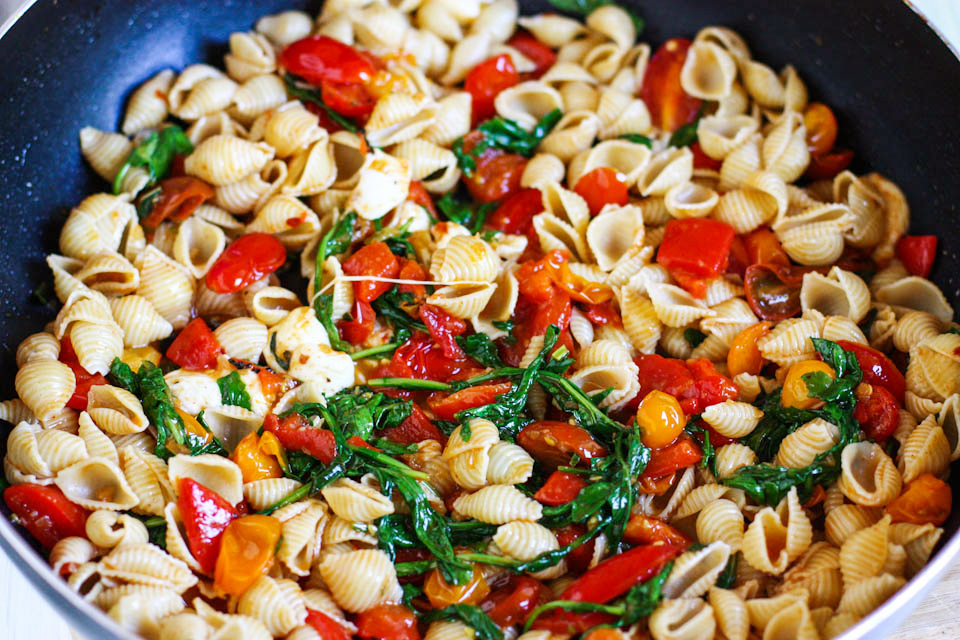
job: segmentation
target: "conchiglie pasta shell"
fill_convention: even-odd
[[[131,96],[125,112],[121,129],[124,134],[131,136],[144,130],[156,127],[161,124],[168,114],[168,103],[164,97],[168,94],[173,82],[175,73],[171,70],[167,69],[160,72],[138,87]]]
[[[97,427],[109,434],[120,435],[143,432],[149,427],[149,422],[137,397],[127,390],[109,385],[95,385],[89,388],[87,411]]]
[[[89,509],[127,510],[138,506],[139,499],[116,464],[104,458],[91,457],[77,463],[61,471],[54,482],[72,502]]]
[[[716,623],[713,610],[704,600],[697,598],[685,598],[681,599],[664,599],[656,609],[649,615],[648,622],[651,634],[655,640],[694,640],[713,637],[716,629]]]
[[[841,466],[840,487],[846,497],[856,504],[869,507],[885,506],[899,494],[902,483],[901,475],[890,459],[877,444],[866,442],[847,444],[841,455]]]
[[[287,478],[272,478],[244,483],[243,488],[244,497],[255,510],[263,510],[281,500],[301,486],[300,482]]]
[[[802,426],[784,438],[781,442],[774,460],[775,464],[791,468],[802,468],[811,465],[816,457],[832,448],[839,440],[840,436],[839,429],[834,425],[820,418],[816,418]]]
[[[953,321],[953,309],[940,289],[930,281],[918,276],[909,276],[875,290],[874,293],[877,300],[900,308],[929,312],[945,323]]]
[[[837,609],[838,613],[847,613],[859,616],[867,615],[902,587],[906,582],[905,578],[895,577],[888,574],[877,576],[865,579],[849,587],[845,590]]]
[[[680,149],[669,148],[652,156],[649,162],[644,168],[637,181],[636,188],[644,196],[663,196],[674,186],[690,181],[693,169],[692,153],[685,147]]]
[[[290,580],[276,580],[268,576],[261,576],[241,595],[237,602],[237,611],[242,615],[248,616],[263,623],[269,633],[274,636],[285,635],[306,621],[307,611],[298,585]]]
[[[194,175],[216,186],[228,185],[262,169],[274,156],[274,151],[267,143],[253,143],[233,136],[215,135],[201,142],[185,162],[185,170],[188,175]]]
[[[358,522],[371,522],[383,516],[394,512],[394,506],[391,500],[373,488],[349,479],[341,478],[323,489],[322,493],[334,513],[343,519]]]
[[[383,603],[399,602],[402,596],[402,590],[397,580],[393,564],[383,551],[373,549],[356,551],[326,556],[319,568],[322,576],[337,604],[348,612],[361,612]]]
[[[76,385],[74,373],[67,365],[55,360],[34,360],[25,364],[18,371],[15,378],[15,385],[17,394],[35,416],[42,422],[51,418],[64,407],[73,394]]]
[[[194,280],[183,267],[152,247],[148,248],[138,256],[135,264],[140,271],[142,281],[136,293],[149,301],[160,315],[176,329],[184,327],[189,320],[195,286]]]
[[[218,341],[228,356],[235,358],[252,362],[257,362],[267,342],[267,327],[259,321],[253,318],[234,318],[218,326],[214,331]]]
[[[886,564],[888,555],[888,536],[891,516],[887,515],[871,526],[858,530],[845,539],[840,549],[839,562],[845,586],[849,588],[854,583],[879,574]]]
[[[737,65],[734,57],[719,45],[708,41],[700,41],[694,43],[689,49],[682,68],[680,80],[686,94],[706,100],[720,100],[728,95],[737,76]]]
[[[938,425],[934,416],[930,415],[911,431],[898,454],[899,468],[904,483],[909,483],[923,473],[929,473],[939,476],[944,474],[948,470],[953,451],[955,447],[951,447],[942,427]]]
[[[453,506],[454,510],[464,515],[491,524],[504,524],[516,520],[536,521],[542,516],[542,508],[540,504],[525,495],[511,485],[489,485],[471,494],[462,495],[455,500]]]
[[[725,543],[729,548],[731,553],[736,553],[742,545],[744,530],[744,518],[737,505],[728,500],[718,499],[705,507],[697,516],[696,525],[697,539],[704,544],[709,544],[719,541]]]

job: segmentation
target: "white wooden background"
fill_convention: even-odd
[[[4,555],[0,553],[0,636],[9,640],[72,640],[70,631],[54,610],[19,573],[12,562]],[[925,599],[908,619],[894,632],[888,636],[888,640],[946,640],[960,637],[957,631],[957,612],[960,607],[960,565],[956,565],[950,573]],[[912,4],[927,16],[956,49],[960,50],[960,0],[912,0]],[[0,0],[0,24],[21,4],[20,0]]]

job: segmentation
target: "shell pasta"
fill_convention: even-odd
[[[149,640],[371,638],[475,638],[479,640],[832,638],[857,624],[917,574],[935,552],[953,503],[947,479],[960,451],[960,333],[949,298],[930,280],[936,237],[908,235],[910,205],[892,179],[848,170],[853,153],[834,147],[838,120],[791,65],[777,70],[756,59],[740,34],[718,25],[650,47],[634,12],[611,2],[554,4],[595,7],[585,15],[521,15],[517,0],[327,0],[316,17],[296,10],[268,16],[229,36],[222,62],[161,70],[132,91],[117,133],[84,126],[78,150],[104,184],[70,210],[48,264],[60,309],[16,349],[16,397],[0,402],[0,420],[10,423],[3,465],[7,505],[70,587],[129,631]]]

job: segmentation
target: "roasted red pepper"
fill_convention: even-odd
[[[370,303],[359,300],[355,300],[354,304],[351,310],[349,319],[343,319],[336,324],[341,338],[354,345],[363,343],[372,333],[375,326],[376,314]]]
[[[453,420],[456,413],[467,409],[486,405],[495,402],[497,397],[513,388],[511,382],[504,382],[468,387],[450,394],[440,393],[433,394],[427,399],[427,404],[440,420]]]
[[[265,233],[253,233],[239,237],[227,246],[211,267],[204,280],[208,288],[217,293],[232,293],[238,291],[276,271],[286,260],[286,250],[281,242],[273,236]]]
[[[693,439],[686,435],[681,435],[676,442],[662,449],[652,451],[650,461],[642,474],[642,478],[657,478],[665,476],[698,463],[702,458],[702,449]]]
[[[92,374],[88,372],[80,365],[79,360],[72,346],[72,342],[68,336],[64,336],[61,341],[59,360],[71,368],[75,377],[75,386],[73,394],[67,403],[68,407],[81,411],[87,409],[87,400],[89,391],[92,386],[110,384],[102,374]]]
[[[239,516],[237,510],[219,494],[189,478],[180,478],[177,483],[178,495],[177,505],[181,515],[190,551],[204,573],[210,574],[214,571],[221,544],[221,536],[231,521]]]
[[[728,224],[712,219],[689,218],[672,220],[667,223],[664,238],[658,249],[657,262],[669,270],[674,277],[682,284],[697,279],[713,278],[722,274],[726,271],[731,246],[735,234],[733,228]]]
[[[203,319],[198,317],[189,322],[169,346],[166,353],[166,357],[184,369],[196,371],[216,368],[218,356],[224,352],[216,337],[206,324]]]
[[[336,455],[336,439],[331,431],[314,427],[300,414],[294,413],[282,419],[273,414],[269,414],[265,417],[263,425],[264,430],[274,433],[285,449],[302,451],[318,459],[325,464],[329,464]]]
[[[85,537],[85,524],[88,512],[68,499],[58,487],[29,484],[19,484],[4,489],[3,498],[8,507],[17,517],[20,524],[48,551],[61,539],[72,536]]]
[[[414,403],[410,415],[400,425],[384,430],[383,437],[394,442],[407,445],[417,443],[429,439],[436,440],[442,444],[446,439],[436,426],[418,405]]]
[[[342,267],[344,273],[351,276],[368,276],[393,279],[397,278],[400,268],[397,258],[390,250],[386,242],[377,242],[365,246],[355,252],[343,262]],[[372,302],[392,288],[393,283],[370,280],[353,281],[355,298],[365,302]]]

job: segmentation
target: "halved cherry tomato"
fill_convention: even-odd
[[[644,477],[654,478],[661,477],[691,466],[699,462],[702,458],[702,451],[699,445],[689,436],[681,435],[675,443],[663,449],[653,451],[649,462],[642,475]]]
[[[672,272],[684,272],[698,278],[710,278],[720,275],[726,270],[730,249],[734,235],[734,230],[730,225],[713,219],[689,218],[671,220],[666,226],[664,238],[658,249],[657,262]]]
[[[540,462],[550,468],[569,464],[571,455],[576,454],[584,464],[593,458],[607,456],[607,450],[592,437],[589,432],[580,427],[563,422],[543,420],[527,425],[517,437],[517,442]]]
[[[575,573],[581,573],[586,571],[593,559],[596,536],[569,551],[565,557],[568,568]],[[561,528],[555,531],[559,547],[565,547],[586,533],[586,528],[583,524],[574,523]]]
[[[188,323],[169,346],[166,353],[166,357],[184,369],[196,371],[216,368],[218,356],[224,352],[216,337],[202,318],[198,317]]]
[[[369,94],[364,85],[347,83],[338,83],[323,79],[321,83],[321,95],[324,102],[330,109],[346,117],[355,118],[365,121],[372,112],[377,100]]]
[[[628,201],[628,190],[626,182],[622,175],[612,168],[606,167],[597,167],[580,177],[573,190],[587,201],[591,216],[596,216],[606,204],[626,205]]]
[[[838,127],[836,119],[830,107],[822,103],[814,102],[808,104],[803,114],[807,143],[810,154],[815,156],[827,153],[833,148],[836,140]]]
[[[716,171],[720,169],[723,161],[712,158],[705,153],[697,140],[689,146],[693,156],[694,169],[706,169]]]
[[[481,607],[494,622],[502,627],[506,627],[523,622],[534,608],[549,601],[551,597],[549,589],[539,581],[526,576],[511,576],[507,584],[495,591],[482,603]]]
[[[205,282],[208,288],[217,293],[234,293],[274,272],[286,262],[286,250],[281,242],[272,235],[264,233],[252,233],[240,237],[233,241],[216,260],[205,277]]]
[[[812,156],[809,165],[804,174],[804,177],[809,180],[822,180],[832,178],[839,173],[849,167],[854,157],[854,151],[846,149],[838,149],[831,152],[824,154]]]
[[[761,319],[776,322],[797,315],[801,312],[800,293],[803,274],[814,269],[807,267],[786,266],[777,264],[751,264],[746,270],[744,281],[746,299],[753,312]]]
[[[274,434],[285,449],[290,450],[302,451],[318,459],[325,464],[329,464],[336,455],[336,439],[331,431],[314,427],[301,415],[296,412],[282,419],[273,414],[269,414],[264,418],[263,429]]]
[[[899,423],[899,406],[892,393],[880,385],[861,384],[856,388],[857,403],[854,410],[853,415],[866,435],[877,442],[884,442],[893,434]]]
[[[585,305],[583,309],[584,314],[594,325],[610,325],[615,327],[622,328],[622,318],[612,302],[608,301],[603,303]]]
[[[68,499],[58,487],[51,485],[20,484],[5,488],[3,495],[5,503],[17,517],[20,523],[45,549],[49,550],[62,539],[70,536],[85,537],[85,525],[88,512]]]
[[[560,289],[576,301],[588,304],[600,304],[611,299],[613,292],[607,285],[590,281],[574,273],[570,268],[568,262],[571,256],[564,250],[552,250],[539,260],[524,262],[516,275],[520,284],[520,293],[539,302],[548,302],[555,294],[555,288]]]
[[[649,61],[640,91],[640,96],[648,108],[653,125],[664,131],[672,132],[684,125],[694,121],[700,108],[702,101],[685,93],[680,80],[681,73],[691,42],[682,38],[672,38],[661,45]]]
[[[952,506],[952,491],[950,485],[929,473],[923,473],[909,483],[899,497],[895,499],[885,507],[884,512],[890,515],[893,522],[905,522],[919,525],[930,524],[941,526],[949,516]]]
[[[421,284],[415,284],[403,283],[397,285],[399,293],[408,293],[412,295],[413,299],[408,306],[402,305],[403,310],[413,317],[418,315],[418,309],[425,299],[427,295],[425,285]],[[397,258],[401,266],[397,278],[403,280],[408,280],[423,281],[427,280],[427,276],[426,272],[418,262],[404,258]]]
[[[239,596],[262,575],[267,572],[272,564],[275,550],[280,539],[282,526],[280,521],[273,517],[262,515],[249,515],[232,520],[221,537],[221,546],[214,570],[214,585],[226,593]]]
[[[351,276],[370,276],[382,278],[396,278],[400,268],[398,260],[385,242],[377,242],[365,246],[355,252],[343,262],[342,267],[344,273]],[[393,283],[369,280],[353,281],[355,298],[365,302],[372,302],[392,288]]]
[[[308,608],[305,623],[314,629],[323,640],[350,640],[350,636],[340,624],[326,614],[322,612],[314,610]]]
[[[897,242],[896,249],[897,258],[901,261],[909,272],[913,275],[927,278],[930,274],[936,254],[938,238],[932,234],[922,236],[904,236]]]
[[[476,168],[471,177],[464,176],[463,181],[472,197],[479,202],[495,202],[507,198],[521,189],[520,183],[522,175],[527,163],[527,158],[519,154],[507,153],[502,150],[490,148],[484,151],[475,159]]]
[[[395,604],[379,604],[357,615],[355,622],[358,637],[364,640],[420,640],[416,616],[406,606]]]
[[[511,57],[505,53],[488,59],[474,67],[465,78],[464,89],[472,95],[472,121],[474,125],[482,122],[495,115],[494,100],[501,91],[517,84],[519,77]]]
[[[352,307],[349,319],[342,319],[336,324],[341,338],[354,345],[360,344],[367,340],[372,333],[375,327],[376,314],[370,303],[357,299]]]
[[[276,457],[263,450],[261,446],[261,438],[256,432],[252,432],[240,440],[229,458],[240,468],[244,483],[263,479],[283,477],[282,470]],[[276,437],[271,431],[265,431],[264,436]]]
[[[863,373],[863,381],[871,385],[884,387],[902,404],[906,389],[906,384],[904,376],[892,361],[885,355],[872,347],[851,341],[842,340],[837,342],[844,350],[853,352]]]
[[[370,60],[352,47],[327,36],[309,36],[290,44],[280,54],[278,63],[289,72],[302,78],[310,84],[319,85],[325,80],[340,83],[365,83],[372,78],[376,70]]]
[[[424,593],[434,608],[439,609],[455,604],[467,604],[478,605],[490,592],[490,588],[486,581],[480,568],[475,565],[472,578],[463,585],[451,585],[447,583],[439,569],[434,569],[429,572],[424,583]]]
[[[67,403],[68,407],[82,411],[86,409],[89,390],[93,386],[110,384],[101,373],[92,374],[82,367],[76,354],[69,336],[64,336],[61,340],[61,347],[58,360],[70,367],[74,374],[75,380],[75,386],[73,394]]]
[[[506,199],[490,216],[486,222],[486,227],[512,234],[527,234],[532,228],[532,222],[533,216],[543,211],[542,194],[538,189],[521,189]]]
[[[544,485],[534,494],[534,498],[543,504],[554,506],[569,503],[577,497],[582,489],[589,485],[580,475],[561,471],[554,471],[548,478]]]
[[[781,393],[781,405],[786,408],[792,408],[806,410],[816,408],[823,405],[823,401],[810,395],[805,376],[812,374],[822,374],[831,379],[836,379],[836,372],[831,366],[821,360],[810,359],[800,361],[790,365],[784,378]]]
[[[748,265],[757,264],[775,264],[789,266],[791,263],[778,238],[769,228],[763,227],[741,237],[748,256]]]
[[[512,387],[512,383],[504,382],[468,387],[450,394],[435,393],[430,396],[427,401],[428,405],[440,420],[453,420],[456,413],[468,409],[493,403],[498,396],[509,391]]]
[[[451,315],[444,310],[433,305],[424,304],[419,307],[419,315],[436,343],[442,348],[444,356],[453,359],[462,359],[467,356],[454,338],[462,334],[468,329],[465,321]]]
[[[687,422],[687,418],[678,400],[673,396],[659,390],[652,390],[644,396],[639,405],[636,414],[637,426],[642,430],[642,441],[645,446],[655,449],[665,447],[674,441],[683,430]]]
[[[688,536],[660,519],[649,517],[639,513],[635,513],[630,517],[623,535],[623,540],[630,544],[635,545],[659,543],[688,546],[692,543],[692,539]]]
[[[414,402],[411,413],[399,426],[386,429],[383,433],[383,437],[391,441],[401,444],[415,444],[427,439],[433,439],[443,443],[447,440],[440,431],[418,405]]]
[[[197,561],[202,571],[208,574],[214,570],[221,545],[221,538],[229,523],[238,516],[236,509],[224,498],[212,490],[190,478],[182,477],[177,482],[178,497],[177,504],[182,518],[190,552]]]
[[[688,361],[667,358],[654,354],[642,354],[634,359],[639,369],[638,378],[641,389],[631,402],[627,403],[626,408],[631,411],[635,410],[641,400],[652,390],[660,390],[678,399],[684,412],[689,415],[700,413],[704,408],[739,396],[739,390],[731,380],[719,373],[710,361],[702,358]]]
[[[194,177],[184,176],[169,178],[160,182],[159,186],[161,193],[154,202],[150,211],[142,221],[142,225],[149,231],[153,230],[168,218],[177,222],[181,222],[185,220],[205,201],[214,196],[214,190],[210,185]]]
[[[396,372],[403,371],[402,377],[410,377],[443,381],[447,381],[456,376],[466,375],[482,370],[482,366],[478,363],[465,355],[451,358],[445,355],[442,348],[435,342],[429,334],[418,331],[394,352],[390,365]]]
[[[762,321],[746,328],[735,337],[728,352],[727,359],[728,374],[732,377],[744,373],[758,375],[764,366],[765,361],[757,344],[758,340],[769,333],[771,328],[771,323],[767,321]]]
[[[413,179],[410,183],[407,199],[424,207],[431,216],[438,219],[437,211],[432,198],[420,181]]]
[[[540,41],[527,31],[520,29],[507,41],[506,45],[516,49],[536,65],[534,70],[524,75],[534,79],[540,78],[556,61],[557,55],[550,47]]]

